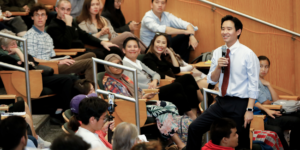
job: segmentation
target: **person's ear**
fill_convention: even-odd
[[[46,15],[45,17],[47,21],[48,17],[48,16]]]
[[[58,12],[58,7],[55,7],[56,12]]]
[[[126,54],[126,52],[124,48],[122,48],[123,53]]]
[[[34,16],[32,16],[31,19],[34,20]],[[33,13],[33,15],[34,15],[34,14]]]
[[[153,9],[153,3],[152,1],[150,5],[151,9]]]
[[[240,29],[238,30],[237,31],[237,36],[239,36],[240,35],[242,30]]]
[[[21,144],[25,146],[27,145],[27,140],[25,136],[23,136],[20,141],[20,145]]]
[[[6,47],[2,45],[1,44],[1,48],[4,50],[6,50]]]
[[[223,137],[220,143],[221,146],[221,143],[227,144],[229,139],[230,138],[224,137]]]

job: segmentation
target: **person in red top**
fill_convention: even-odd
[[[211,125],[210,132],[211,140],[202,147],[202,150],[234,150],[238,145],[238,136],[235,122],[232,120],[228,118],[222,118],[217,120]]]

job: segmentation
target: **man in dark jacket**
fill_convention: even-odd
[[[52,20],[48,27],[47,32],[51,37],[53,40],[55,49],[56,48],[66,49],[75,48],[84,48],[86,44],[98,48],[96,49],[87,49],[87,52],[94,52],[99,59],[104,59],[106,55],[113,53],[120,55],[122,57],[124,56],[123,52],[118,48],[118,46],[110,42],[106,41],[102,41],[88,33],[84,31],[79,28],[77,23],[74,21],[72,16],[70,16],[71,8],[71,3],[67,0],[60,0],[57,5],[56,9],[57,15],[57,17],[53,19]]]

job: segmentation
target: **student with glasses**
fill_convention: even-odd
[[[117,33],[122,33],[127,31],[131,31],[132,32],[139,29],[139,25],[140,23],[136,21],[129,21],[127,24],[125,18],[121,10],[121,8],[122,2],[125,0],[106,0],[105,3],[103,10],[103,11],[101,14],[101,15],[109,20],[114,29]]]

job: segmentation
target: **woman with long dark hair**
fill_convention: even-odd
[[[115,44],[116,44],[120,47],[122,47],[123,42],[126,38],[131,37],[135,37],[135,35],[134,34],[130,32],[126,32],[119,34],[115,32],[109,20],[99,15],[102,9],[102,5],[103,7],[101,0],[85,0],[83,6],[81,14],[77,17],[77,22],[79,23],[79,27],[83,30],[89,33],[103,41],[110,41]],[[146,46],[140,41],[142,52],[146,51]]]
[[[117,33],[122,33],[126,31],[133,31],[138,29],[138,27],[139,23],[135,21],[130,21],[130,22],[126,24],[126,21],[124,16],[121,10],[121,6],[122,0],[106,0],[105,3],[103,11],[101,15],[109,20],[114,29]]]

